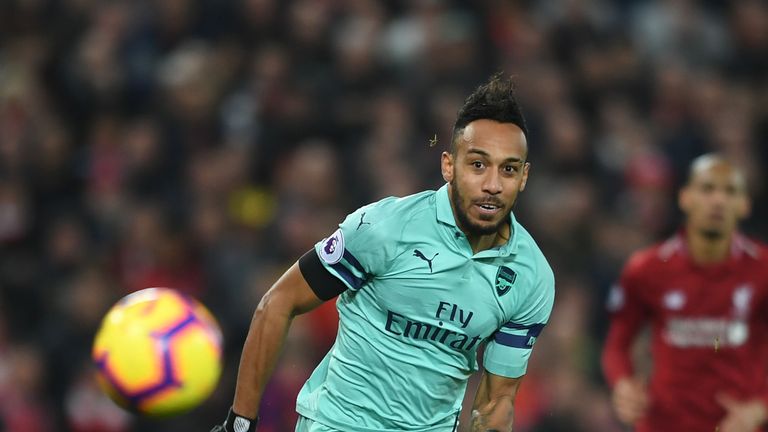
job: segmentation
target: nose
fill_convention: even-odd
[[[484,179],[483,186],[483,191],[489,194],[494,195],[498,194],[502,192],[502,186],[501,177],[499,173],[495,170],[488,170],[487,174]]]
[[[719,188],[714,190],[710,196],[710,200],[711,204],[719,208],[723,206],[727,203],[729,196],[728,192],[723,189]]]

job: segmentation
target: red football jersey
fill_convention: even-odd
[[[665,242],[634,254],[625,266],[619,282],[612,290],[607,304],[611,312],[611,323],[602,358],[604,372],[611,387],[620,378],[634,374],[630,351],[634,339],[646,323],[651,325],[653,369],[649,382],[650,408],[644,419],[638,423],[636,430],[642,432],[714,431],[726,413],[715,396],[723,392],[741,400],[760,398],[768,405],[768,249],[740,235],[733,237],[730,259],[721,263],[703,266],[695,264],[688,255],[684,236],[679,234]]]

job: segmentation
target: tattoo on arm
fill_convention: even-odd
[[[485,428],[484,423],[486,422],[480,418],[480,414],[476,411],[475,410],[472,414],[471,427],[471,432],[484,432]]]
[[[484,415],[480,414],[481,413],[476,410],[472,412],[471,421],[471,425],[470,432],[501,432],[497,429],[489,429]]]
[[[507,396],[492,400],[478,406],[472,411],[470,432],[512,432],[514,403],[512,398]]]
[[[514,402],[520,382],[520,378],[506,378],[485,372],[482,377],[476,393],[470,424],[470,432],[513,432]]]

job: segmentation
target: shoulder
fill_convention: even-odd
[[[532,236],[522,225],[515,220],[516,252],[513,258],[517,265],[527,269],[523,278],[526,282],[517,293],[516,302],[519,306],[528,305],[535,308],[548,317],[554,304],[555,295],[555,276],[553,270],[541,249]],[[539,319],[546,321],[543,315]]]
[[[436,191],[432,190],[428,190],[402,197],[397,197],[391,196],[372,203],[360,208],[357,212],[364,211],[369,211],[377,214],[383,218],[390,219],[399,219],[408,218],[423,210],[434,208]]]
[[[768,288],[768,245],[758,240],[738,234],[734,240],[735,251],[739,254],[738,264],[740,273],[744,274],[748,274],[763,281],[762,285]]]
[[[517,243],[518,253],[527,257],[531,262],[535,269],[541,283],[545,283],[554,287],[554,273],[545,255],[530,233],[520,224],[516,222],[514,227],[517,231],[516,235],[518,236]]]
[[[404,197],[388,197],[361,207],[349,215],[341,226],[346,235],[364,238],[397,239],[405,226],[412,220],[422,214],[426,214],[428,209],[434,209],[434,197],[435,191],[425,191]]]
[[[515,255],[510,257],[513,261],[513,267],[525,271],[519,275],[524,283],[518,285],[514,296],[508,298],[508,309],[512,314],[507,317],[511,320],[531,320],[538,323],[546,323],[551,313],[555,299],[555,278],[553,270],[542,251],[530,233],[519,223],[515,222],[516,249]]]
[[[631,254],[625,264],[622,272],[625,277],[630,276],[634,276],[658,269],[668,263],[672,258],[684,248],[684,240],[679,236],[675,236],[663,241],[639,250]]]
[[[738,234],[735,239],[736,247],[742,251],[746,256],[753,260],[764,264],[768,264],[768,245],[760,241],[741,234]]]

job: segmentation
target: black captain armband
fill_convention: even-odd
[[[330,273],[323,265],[319,257],[314,249],[311,249],[299,259],[299,268],[304,278],[318,298],[325,301],[335,297],[347,290],[347,286],[340,280]]]

